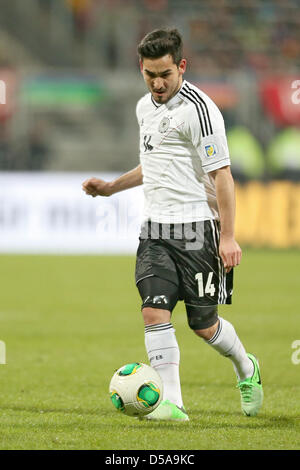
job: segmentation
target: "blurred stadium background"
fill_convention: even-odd
[[[299,376],[300,358],[299,337],[300,156],[300,0],[0,0],[0,270],[1,286],[0,307],[0,364],[5,362],[1,348],[6,345],[7,366],[1,366],[1,449],[299,449]],[[143,200],[141,187],[106,198],[89,198],[81,190],[81,182],[89,176],[113,177],[136,166],[138,162],[138,130],[135,114],[136,101],[147,91],[139,71],[136,44],[150,29],[176,26],[183,34],[188,67],[186,78],[205,90],[221,108],[226,124],[237,197],[236,239],[246,248],[235,279],[236,296],[229,313],[226,306],[220,307],[220,314],[232,322],[246,346],[260,358],[266,400],[261,414],[250,421],[240,414],[239,399],[231,364],[199,341],[187,328],[184,307],[180,302],[172,319],[181,349],[181,375],[184,401],[192,420],[183,432],[180,426],[146,424],[115,414],[108,397],[108,384],[114,370],[125,362],[146,361],[139,296],[134,284],[134,258]],[[70,256],[87,253],[101,256]]]
[[[186,78],[198,85],[214,99],[223,112],[227,129],[233,172],[237,182],[237,234],[241,244],[281,247],[300,246],[300,31],[299,0],[221,0],[25,0],[1,0],[0,31],[0,78],[6,87],[6,104],[0,103],[0,199],[1,251],[85,251],[133,251],[138,224],[138,213],[133,208],[139,192],[129,196],[123,193],[121,199],[116,195],[110,204],[89,201],[80,194],[82,179],[89,176],[127,171],[138,164],[138,130],[135,115],[136,102],[146,91],[138,66],[136,47],[143,35],[157,27],[176,26],[183,34],[188,67]],[[114,240],[112,234],[119,225],[120,217],[127,221],[127,231]],[[108,222],[108,211],[114,211],[116,220]],[[105,233],[108,245],[98,242]],[[95,226],[100,237],[95,240]]]

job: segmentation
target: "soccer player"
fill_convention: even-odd
[[[183,79],[186,68],[186,61],[182,56],[182,37],[176,29],[161,29],[147,34],[138,46],[140,69],[149,92],[138,101],[136,112],[140,130],[140,165],[111,182],[92,177],[83,183],[83,190],[90,196],[109,196],[117,192],[143,184],[145,200],[144,221],[141,231],[136,263],[136,282],[142,301],[142,311],[145,327],[145,344],[151,366],[158,370],[164,385],[163,402],[149,415],[147,419],[188,421],[188,415],[183,405],[179,372],[180,353],[171,319],[172,312],[178,300],[184,300],[189,327],[211,347],[232,361],[241,395],[241,408],[247,416],[256,416],[262,404],[263,395],[258,361],[253,354],[247,353],[232,324],[218,315],[218,304],[231,303],[233,279],[233,268],[241,263],[241,250],[234,236],[235,205],[234,184],[230,169],[230,161],[223,118],[218,108],[206,94],[191,83]]]

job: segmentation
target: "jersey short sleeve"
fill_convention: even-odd
[[[202,169],[204,173],[208,173],[224,166],[230,165],[230,159],[224,123],[223,117],[219,109],[211,100],[197,99],[193,97],[194,101],[190,103],[190,110],[187,122],[187,134],[201,160]]]

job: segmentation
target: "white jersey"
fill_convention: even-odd
[[[155,222],[166,223],[180,223],[219,218],[214,181],[209,172],[230,164],[229,154],[223,118],[217,106],[207,95],[192,84],[184,80],[180,89],[174,97],[166,103],[161,105],[155,102],[150,92],[139,100],[136,111],[140,130],[140,159],[142,168],[144,193],[145,197],[144,218]]]

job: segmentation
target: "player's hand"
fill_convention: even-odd
[[[110,185],[110,183],[98,178],[89,178],[82,183],[82,188],[85,193],[93,197],[100,196],[110,196],[112,193]]]
[[[219,250],[219,254],[223,262],[225,269],[226,273],[230,272],[232,268],[240,264],[242,255],[242,251],[240,247],[233,237],[226,237],[221,234],[220,239]]]

